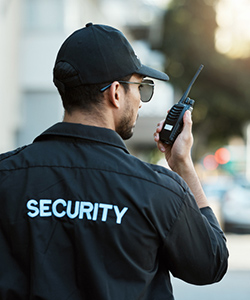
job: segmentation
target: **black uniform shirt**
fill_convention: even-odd
[[[123,142],[117,133],[109,129],[66,123],[58,123],[36,138],[32,144],[12,152],[0,155],[0,299],[79,300],[152,300],[173,299],[169,271],[175,276],[190,283],[202,285],[219,281],[226,271],[228,255],[224,236],[210,208],[199,209],[186,183],[175,173],[162,167],[145,163],[129,154]]]

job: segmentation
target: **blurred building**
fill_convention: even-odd
[[[22,145],[31,143],[37,135],[53,124],[62,120],[63,116],[63,110],[60,98],[52,81],[52,71],[56,55],[60,46],[67,36],[77,29],[89,22],[106,24],[114,26],[123,31],[133,45],[142,62],[158,69],[162,69],[164,64],[163,54],[150,50],[150,44],[158,42],[161,37],[161,18],[163,14],[162,8],[151,1],[92,0],[0,0],[0,29],[1,35],[0,60],[1,64],[0,79],[0,152],[7,151]],[[173,91],[171,85],[156,81],[156,92],[153,100],[142,108],[134,136],[128,143],[128,147],[133,148],[153,147],[153,135],[157,122],[162,119],[173,101]]]

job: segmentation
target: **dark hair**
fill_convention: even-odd
[[[54,82],[57,87],[59,92],[62,99],[64,109],[69,113],[70,113],[76,109],[90,111],[94,106],[98,106],[102,101],[104,96],[100,89],[111,82],[104,83],[100,84],[90,84],[74,86],[79,81],[77,72],[69,63],[65,62],[60,62],[56,64],[54,71]],[[131,75],[125,76],[127,77],[116,79],[127,81],[131,78]],[[123,84],[126,93],[130,87],[127,84]]]

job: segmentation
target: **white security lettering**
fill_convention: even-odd
[[[67,204],[65,200],[63,199],[57,199],[52,205],[52,212],[55,216],[59,218],[63,217],[66,213],[67,212],[63,211],[60,214],[57,209],[58,204],[60,204],[64,206],[65,208],[67,205]]]
[[[52,215],[52,213],[53,212],[49,211],[50,210],[50,206],[49,206],[52,202],[52,200],[50,199],[40,199],[40,216],[43,217],[48,217]]]
[[[26,206],[28,210],[27,214],[30,218],[34,218],[39,216],[44,218],[54,216],[57,218],[62,218],[66,216],[71,219],[77,218],[80,219],[84,219],[95,221],[99,218],[103,222],[107,222],[109,216],[113,217],[115,215],[117,224],[121,224],[124,216],[128,210],[128,207],[124,207],[120,210],[118,206],[104,203],[93,203],[86,201],[78,201],[66,200],[59,198],[57,200],[47,199],[41,199],[39,200],[31,199],[27,202]]]
[[[100,204],[96,203],[95,202],[94,207],[92,219],[94,221],[96,221],[98,216],[98,209],[99,205]]]
[[[108,209],[112,209],[113,207],[113,205],[105,204],[101,203],[100,202],[99,207],[104,209],[103,210],[102,219],[100,219],[104,222],[106,222],[107,219]]]
[[[82,201],[80,206],[79,219],[83,219],[84,212],[85,214],[86,212],[87,219],[90,220],[91,220],[91,215],[90,213],[93,209],[93,204],[90,202],[84,202]]]
[[[114,205],[114,210],[117,217],[116,223],[119,224],[121,224],[121,220],[125,213],[127,212],[128,208],[126,207],[123,208],[122,211],[119,211],[119,210],[118,206]]]
[[[74,213],[70,212],[72,211],[72,201],[68,201],[67,210],[66,209],[67,213],[67,216],[72,219],[77,217],[79,213],[79,210],[80,202],[78,201],[75,202],[75,209]]]
[[[39,213],[39,209],[35,206],[32,205],[38,205],[38,201],[37,201],[33,199],[32,199],[27,202],[27,206],[28,210],[32,210],[27,213],[29,216],[29,217],[33,218],[37,216]],[[31,212],[32,211],[34,212]]]

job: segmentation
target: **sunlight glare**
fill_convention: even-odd
[[[215,38],[216,50],[221,53],[225,54],[233,58],[245,58],[250,56],[250,28],[249,24],[250,14],[250,0],[220,0],[217,5],[216,10],[217,16],[216,20],[218,25],[218,27]]]
[[[144,0],[144,1],[145,4],[149,4],[157,6],[163,9],[165,9],[172,0]]]

